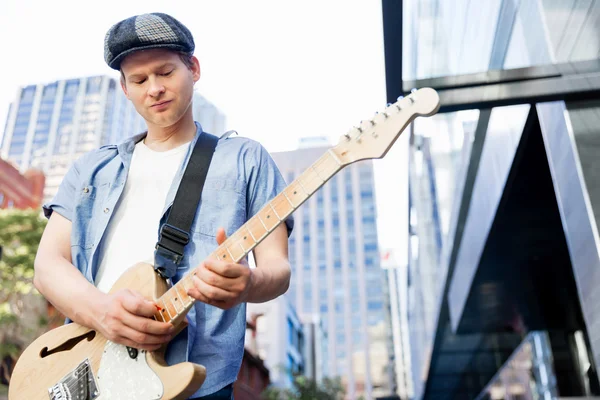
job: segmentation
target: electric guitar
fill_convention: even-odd
[[[14,369],[9,387],[9,400],[156,400],[186,399],[198,390],[206,377],[206,367],[188,362],[168,366],[164,359],[165,346],[155,352],[147,352],[110,342],[98,332],[75,323],[71,323],[52,330],[35,340],[21,355]],[[231,262],[239,262],[327,181],[345,166],[358,161],[383,157],[410,122],[419,116],[431,116],[439,110],[439,96],[432,88],[422,88],[390,105],[370,120],[364,121],[341,137],[339,143],[330,149],[216,249],[209,257]],[[180,331],[186,324],[185,316],[196,301],[187,295],[187,290],[193,287],[191,273],[171,287],[158,275],[151,264],[138,263],[126,271],[114,285],[111,292],[126,288],[138,291],[145,297],[155,301],[161,309],[153,316],[156,320],[173,323]]]

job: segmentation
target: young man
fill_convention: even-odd
[[[265,302],[284,293],[289,286],[290,272],[286,241],[293,224],[291,219],[282,224],[253,250],[257,268],[251,270],[247,265],[204,259],[220,244],[285,187],[284,181],[268,153],[256,142],[241,138],[221,138],[216,147],[190,234],[190,240],[173,281],[177,282],[191,269],[196,268],[194,287],[188,291],[197,301],[188,315],[189,328],[175,337],[172,325],[150,319],[156,311],[155,305],[130,289],[107,294],[114,283],[127,268],[138,262],[148,262],[156,265],[166,261],[154,253],[161,225],[165,222],[195,142],[203,133],[200,125],[194,122],[191,107],[194,85],[200,77],[199,61],[193,56],[194,42],[188,28],[166,14],[155,13],[131,17],[116,24],[108,32],[105,39],[105,60],[110,67],[121,71],[121,84],[126,95],[146,122],[148,130],[116,146],[110,145],[91,152],[75,162],[64,179],[56,197],[43,207],[49,221],[41,241],[35,263],[35,287],[71,320],[96,330],[111,341],[139,349],[154,350],[169,341],[167,361],[187,360],[206,366],[207,374],[204,384],[192,398],[213,399],[232,399],[232,384],[237,376],[243,355],[245,328],[245,302]]]

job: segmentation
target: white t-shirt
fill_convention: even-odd
[[[159,152],[152,150],[141,141],[136,144],[124,190],[108,225],[99,255],[99,268],[95,278],[96,286],[103,292],[108,292],[124,271],[139,262],[145,262],[153,264],[154,250],[158,237],[159,224],[165,205],[165,200],[174,178],[182,162],[186,152],[190,144],[188,143],[167,151]]]

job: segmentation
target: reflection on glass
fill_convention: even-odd
[[[458,0],[449,1],[437,0],[405,0],[403,18],[403,71],[405,80],[424,79],[434,77],[467,74],[487,71],[491,69],[508,69],[555,63],[571,62],[596,59],[600,53],[600,1],[554,0],[530,0],[510,1],[492,0],[480,1]]]
[[[408,305],[410,336],[411,360],[415,394],[415,399],[420,396],[423,383],[427,377],[435,329],[436,316],[438,312],[440,283],[445,274],[441,267],[440,256],[449,231],[451,213],[457,198],[457,183],[461,180],[468,164],[470,151],[479,115],[478,109],[453,113],[439,114],[427,119],[416,119],[410,149],[410,161],[409,252],[409,270],[410,282],[408,292]]]
[[[540,399],[547,400],[556,399],[558,395],[556,385],[556,379],[553,368],[552,352],[547,332],[531,332],[513,354],[478,397],[477,400],[498,400],[527,399],[536,400]]]

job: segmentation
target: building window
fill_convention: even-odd
[[[370,199],[372,196],[372,191],[368,190],[370,191],[361,191],[361,199],[366,200],[366,199]]]
[[[289,344],[292,345],[294,344],[294,326],[292,321],[288,317],[288,336]]]
[[[300,354],[302,354],[304,349],[304,336],[302,332],[302,331],[299,330],[297,333],[298,334],[297,345],[297,349]]]

